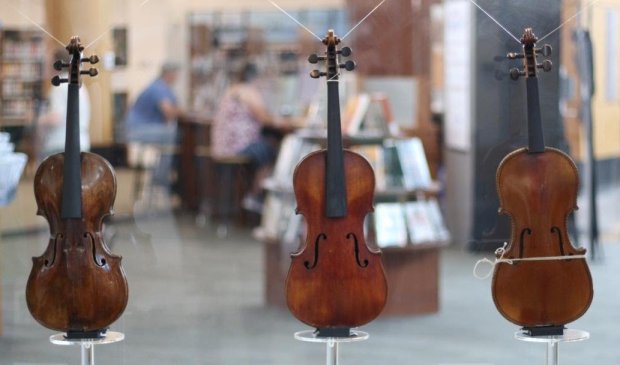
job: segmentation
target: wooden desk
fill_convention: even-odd
[[[179,119],[178,126],[180,144],[179,146],[180,150],[179,163],[177,167],[179,189],[183,208],[195,212],[200,208],[200,204],[203,200],[204,190],[202,186],[205,182],[205,177],[201,175],[200,157],[208,153],[210,144],[211,120],[207,118],[189,115]]]

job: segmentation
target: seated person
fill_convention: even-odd
[[[138,96],[135,102],[128,112],[126,120],[126,140],[130,142],[140,142],[148,144],[175,145],[177,141],[177,129],[176,122],[181,113],[177,105],[177,100],[172,88],[178,77],[178,65],[171,63],[165,63],[162,67],[160,75]],[[170,172],[172,165],[172,155],[162,155],[153,175],[153,182],[164,187],[170,187]]]
[[[250,192],[243,202],[244,208],[254,211],[260,211],[262,205],[261,200],[261,181],[271,174],[272,167],[275,160],[282,135],[279,131],[281,124],[269,112],[259,91],[254,83],[257,77],[256,67],[252,64],[246,64],[241,71],[231,74],[231,84],[221,99],[212,127],[211,140],[212,155],[216,158],[223,158],[237,156],[244,156],[249,158],[255,170],[255,179]]]

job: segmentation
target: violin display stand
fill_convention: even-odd
[[[108,331],[103,338],[98,338],[70,339],[66,338],[66,334],[62,333],[53,335],[50,338],[50,342],[55,345],[67,346],[72,345],[79,345],[81,348],[81,365],[95,365],[94,354],[94,349],[95,345],[104,345],[122,341],[125,337],[123,333]]]
[[[369,339],[369,334],[363,331],[351,330],[349,336],[343,337],[317,337],[315,330],[306,330],[305,331],[295,332],[294,338],[300,341],[307,342],[322,343],[326,343],[326,365],[338,365],[338,347],[340,343],[355,342],[363,341]]]
[[[572,329],[565,329],[563,335],[537,336],[531,336],[523,330],[520,330],[515,333],[515,339],[526,342],[531,342],[546,343],[547,345],[546,365],[558,365],[558,345],[562,342],[575,342],[587,340],[590,336],[589,332]]]

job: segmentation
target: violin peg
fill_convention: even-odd
[[[542,54],[544,57],[548,57],[551,56],[552,52],[552,46],[548,44],[546,44],[541,48],[539,48],[535,49],[536,53]]]
[[[520,59],[524,58],[524,55],[522,53],[518,53],[510,52],[512,53],[508,53],[506,57],[509,59]]]
[[[52,85],[54,86],[58,86],[62,83],[67,83],[68,81],[69,80],[65,78],[61,78],[58,76],[54,76],[51,81]]]
[[[348,71],[352,71],[355,69],[356,65],[354,61],[353,61],[350,60],[343,64],[340,64],[339,67],[342,68],[346,69]]]
[[[88,75],[92,77],[99,75],[98,74],[98,70],[95,68],[90,68],[89,70],[85,71],[80,71],[80,74]]]
[[[538,68],[542,68],[545,72],[549,72],[552,68],[552,62],[549,60],[544,60],[542,64],[538,64],[537,66]]]
[[[510,71],[510,76],[512,80],[518,80],[519,77],[527,75],[525,73],[525,71],[522,71],[516,68],[512,68]]]
[[[310,72],[310,77],[315,78],[319,78],[323,76],[327,76],[327,73],[325,72],[321,72],[318,70],[314,70]]]
[[[99,62],[99,59],[97,55],[91,55],[90,57],[84,58],[81,59],[81,62],[89,62],[91,64],[95,64]]]
[[[338,53],[345,57],[349,57],[352,53],[352,51],[350,47],[343,47]]]
[[[60,71],[64,68],[69,67],[69,64],[62,62],[64,61],[58,60],[55,63],[54,61],[53,67],[55,70]]]
[[[312,64],[315,64],[319,62],[319,61],[323,61],[327,58],[320,56],[319,56],[316,54],[311,54],[308,58],[308,62]]]

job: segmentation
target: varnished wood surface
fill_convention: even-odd
[[[326,152],[322,150],[309,154],[296,168],[293,179],[298,211],[306,219],[308,232],[305,244],[298,252],[293,254],[286,282],[287,303],[290,311],[301,321],[316,328],[337,327],[356,327],[368,323],[378,316],[384,307],[387,296],[387,285],[379,251],[369,248],[364,240],[363,224],[366,214],[372,210],[374,186],[374,174],[369,164],[363,157],[350,151],[344,151],[345,176],[347,197],[347,215],[342,218],[326,218],[325,213],[325,174]]]
[[[508,155],[501,163],[497,172],[497,187],[500,198],[500,213],[510,215],[512,222],[512,236],[503,258],[566,256],[565,255],[585,255],[585,248],[574,248],[568,237],[566,224],[568,215],[577,208],[578,173],[573,161],[560,150],[546,148],[544,153],[530,153],[525,149],[520,149]],[[585,258],[568,260],[523,261],[512,264],[500,263],[495,267],[492,288],[494,302],[502,315],[511,322],[523,326],[563,325],[578,319],[586,312],[593,298],[592,279]]]
[[[64,154],[57,154],[49,157],[41,164],[35,176],[35,196],[38,207],[38,214],[46,218],[50,227],[50,237],[48,245],[43,255],[33,258],[33,266],[27,283],[26,294],[27,305],[34,318],[45,327],[59,331],[94,331],[106,328],[122,315],[128,300],[128,288],[120,257],[112,254],[104,242],[101,230],[103,218],[112,213],[112,206],[116,193],[116,183],[114,171],[107,161],[95,154],[82,152],[81,158],[82,202],[82,219],[60,219],[60,208],[62,194]]]

